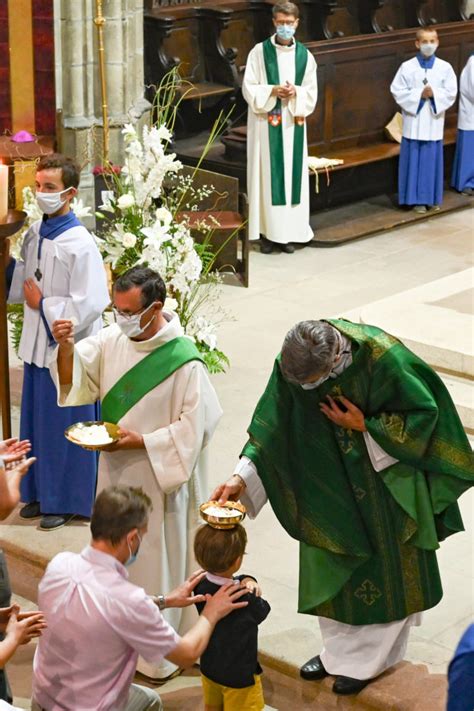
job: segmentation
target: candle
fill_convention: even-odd
[[[8,210],[8,165],[0,164],[0,222],[6,221]]]

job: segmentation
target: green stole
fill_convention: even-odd
[[[272,205],[286,205],[283,139],[283,130],[281,118],[281,101],[278,97],[274,111],[270,112],[268,121],[271,174]],[[300,204],[303,160],[304,138],[305,127],[295,123],[294,128],[292,174],[292,186],[291,205]],[[270,38],[263,42],[263,49],[265,68],[268,83],[275,86],[280,84],[276,47]],[[306,68],[308,51],[303,44],[296,42],[295,57],[295,85],[301,85],[303,80]],[[272,123],[272,117],[278,118]]]
[[[435,551],[442,539],[464,528],[456,499],[474,483],[473,453],[449,394],[437,374],[395,338],[374,327],[336,320],[330,322],[352,341],[353,362],[343,373],[308,392],[282,378],[278,358],[269,382],[257,406],[248,431],[250,438],[242,453],[254,462],[275,514],[288,533],[300,542],[299,612],[322,615],[349,624],[387,623],[435,605],[442,595]],[[335,426],[319,409],[320,401],[342,394],[363,410],[367,428],[378,444],[399,462],[378,473],[372,469],[362,433]]]
[[[121,377],[107,393],[102,401],[102,420],[117,424],[131,408],[148,393],[186,363],[193,360],[203,360],[196,346],[188,337],[176,337],[151,352]]]

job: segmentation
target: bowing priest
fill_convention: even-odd
[[[20,426],[20,437],[31,441],[32,452],[37,459],[21,482],[21,500],[26,504],[20,511],[21,518],[30,519],[41,517],[40,528],[44,530],[57,529],[70,521],[76,515],[90,517],[95,494],[97,470],[95,453],[78,450],[64,438],[64,430],[74,422],[98,419],[95,406],[89,405],[79,408],[59,408],[56,403],[56,390],[48,369],[49,360],[56,344],[52,336],[52,323],[59,318],[75,319],[76,340],[95,334],[102,328],[101,314],[110,301],[103,261],[93,238],[69,207],[78,190],[80,170],[73,160],[60,154],[51,154],[40,159],[36,173],[36,199],[44,219],[34,223],[25,235],[20,260],[10,259],[7,265],[8,299],[10,303],[24,303],[24,322],[19,349],[24,368]]]
[[[307,144],[306,119],[315,109],[317,97],[316,63],[311,53],[294,38],[299,20],[298,6],[291,2],[275,4],[272,9],[275,34],[252,49],[248,57],[242,88],[243,95],[248,104],[247,162],[247,182],[249,198],[249,235],[252,240],[260,239],[260,248],[263,253],[271,253],[275,247],[286,253],[294,253],[293,243],[308,244],[314,236],[309,223],[309,176],[307,164]]]
[[[149,521],[149,533],[140,546],[140,554],[131,571],[131,580],[151,594],[174,588],[193,571],[194,564],[192,540],[200,504],[207,496],[205,459],[206,447],[222,414],[218,400],[196,346],[184,333],[177,314],[163,309],[166,295],[165,285],[159,274],[148,268],[134,267],[118,278],[114,285],[113,300],[116,323],[73,346],[73,324],[67,320],[57,320],[52,331],[59,345],[50,370],[57,385],[59,405],[81,405],[102,400],[102,420],[120,424],[121,440],[100,455],[98,491],[110,485],[141,486],[152,501],[153,509]],[[165,610],[166,619],[180,635],[188,629],[195,612],[190,609]],[[139,669],[149,677],[166,678],[177,668],[166,662],[158,669],[141,661]]]
[[[300,669],[303,678],[317,680],[329,675],[336,676],[332,691],[339,694],[355,694],[386,669],[403,659],[411,626],[420,624],[422,611],[436,605],[443,595],[435,551],[444,538],[464,529],[456,499],[474,483],[473,453],[449,394],[436,373],[392,336],[375,327],[337,320],[299,322],[286,336],[268,384],[256,408],[249,430],[249,438],[233,476],[211,495],[222,500],[241,498],[251,515],[256,515],[268,498],[278,519],[290,535],[300,542],[299,612],[318,616],[324,648]]]
[[[416,39],[417,55],[411,59],[402,63],[391,85],[391,94],[402,110],[403,123],[399,165],[399,204],[411,206],[416,213],[425,214],[428,210],[439,211],[443,197],[444,167],[443,144],[445,113],[455,102],[457,91],[457,80],[452,66],[447,62],[436,57],[439,41],[437,31],[431,28],[417,30]]]
[[[458,119],[458,126],[456,150],[451,184],[458,191],[468,195],[474,195],[474,54],[472,54],[462,72],[460,80],[460,93]]]

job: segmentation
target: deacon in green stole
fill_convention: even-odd
[[[317,98],[316,64],[313,56],[303,44],[295,41],[294,34],[298,25],[298,6],[291,3],[277,4],[272,9],[275,35],[256,45],[250,53],[247,61],[242,90],[249,107],[248,114],[247,146],[248,160],[249,226],[250,239],[258,239],[262,235],[261,250],[269,252],[276,243],[284,252],[294,252],[293,243],[308,243],[314,237],[309,222],[309,177],[307,163],[306,117],[314,111]]]
[[[335,692],[348,693],[360,690],[367,682],[403,657],[411,624],[419,624],[419,613],[436,605],[443,595],[436,556],[440,541],[464,528],[456,499],[474,483],[473,453],[447,389],[434,371],[395,338],[374,327],[336,320],[300,322],[288,333],[266,389],[257,406],[249,430],[249,439],[233,479],[214,493],[223,497],[239,495],[255,514],[267,498],[284,529],[300,542],[299,612],[319,616],[325,650],[301,669],[304,678],[321,678],[328,672],[344,679],[336,683]]]
[[[208,495],[205,449],[216,427],[222,413],[216,394],[195,344],[185,336],[177,315],[162,309],[167,293],[160,275],[150,269],[135,267],[119,277],[114,286],[113,299],[116,323],[104,329],[96,336],[84,339],[75,345],[71,340],[71,323],[67,321],[55,323],[55,336],[60,345],[51,371],[58,388],[60,405],[74,405],[100,400],[102,404],[102,419],[120,424],[122,436],[119,442],[100,454],[98,492],[110,485],[140,486],[153,502],[147,535],[142,542],[137,560],[130,569],[130,580],[152,594],[164,594],[175,587],[196,568],[192,554],[194,530],[198,523],[198,506]],[[186,632],[191,621],[190,610],[165,609],[166,618],[178,632]],[[140,669],[149,676],[159,678],[167,677],[175,668],[166,661],[162,667],[140,664]]]

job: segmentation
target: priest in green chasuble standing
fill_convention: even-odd
[[[274,5],[272,9],[275,34],[262,43],[257,44],[249,53],[242,88],[243,95],[248,104],[247,159],[247,186],[249,198],[249,235],[251,240],[260,239],[260,248],[263,253],[271,253],[275,247],[286,253],[294,252],[293,243],[309,243],[314,235],[309,223],[309,176],[307,164],[306,118],[315,110],[317,95],[316,62],[303,44],[295,41],[294,35],[298,25],[299,10],[296,4],[285,2]]]
[[[96,336],[84,339],[74,346],[72,322],[65,320],[55,321],[52,332],[59,345],[50,372],[58,390],[58,404],[65,406],[102,401],[102,420],[120,424],[122,438],[100,454],[98,492],[110,485],[140,486],[152,500],[153,508],[149,521],[148,533],[141,544],[137,560],[130,568],[130,579],[151,594],[162,594],[180,584],[196,567],[192,551],[194,530],[198,523],[198,506],[207,496],[205,450],[223,412],[195,344],[185,336],[177,314],[163,308],[166,296],[165,286],[159,274],[148,268],[134,267],[118,278],[114,285],[113,300],[116,323],[104,329]],[[188,629],[196,613],[190,608],[164,610],[167,621],[181,634]],[[149,677],[158,678],[168,677],[176,668],[167,661],[160,668],[147,665],[141,660],[138,668]]]
[[[302,321],[288,332],[267,386],[257,406],[248,431],[249,438],[233,476],[213,492],[213,499],[241,499],[254,517],[268,499],[281,525],[300,542],[299,612],[318,616],[324,647],[300,669],[303,678],[315,680],[334,675],[333,692],[341,694],[357,693],[376,677],[404,657],[410,628],[421,623],[421,612],[435,606],[443,595],[436,554],[440,541],[464,528],[456,499],[474,483],[473,453],[451,397],[437,374],[395,338],[375,327],[342,320]]]

